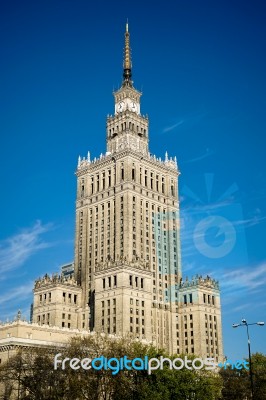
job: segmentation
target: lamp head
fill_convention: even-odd
[[[265,324],[262,320],[261,322],[257,322],[257,325],[262,326],[266,325]]]
[[[242,323],[244,324],[248,324],[247,323],[246,319],[242,319]]]
[[[239,324],[233,324],[232,327],[235,328],[239,327],[241,325]]]

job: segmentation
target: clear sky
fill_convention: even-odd
[[[165,1],[103,2],[55,0],[48,1],[2,2],[0,16],[1,45],[0,81],[0,178],[1,186],[0,211],[0,320],[12,319],[19,307],[28,318],[34,280],[45,273],[56,272],[62,264],[73,259],[76,182],[74,174],[79,154],[85,156],[90,149],[92,158],[105,151],[105,131],[106,115],[114,112],[113,90],[121,85],[125,21],[129,19],[133,64],[134,86],[143,92],[141,111],[150,118],[150,151],[163,158],[166,149],[171,157],[176,155],[181,173],[179,181],[182,229],[182,260],[184,277],[196,274],[209,274],[220,281],[222,301],[225,354],[232,359],[248,355],[244,328],[232,329],[231,325],[245,317],[250,323],[266,319],[266,245],[265,241],[266,219],[265,131],[266,51],[265,3],[261,1]],[[252,350],[266,352],[266,327],[253,326],[251,330]]]

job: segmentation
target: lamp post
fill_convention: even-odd
[[[249,372],[251,387],[251,398],[254,399],[254,386],[253,377],[252,364],[251,355],[250,340],[249,331],[248,327],[251,325],[255,325],[262,326],[264,325],[264,322],[248,323],[247,323],[246,319],[242,319],[242,323],[232,325],[233,328],[236,328],[240,326],[246,326],[247,332],[248,344],[249,362]]]

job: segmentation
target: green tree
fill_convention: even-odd
[[[81,368],[76,370],[71,369],[68,364],[64,370],[62,368],[54,369],[54,358],[56,354],[61,353],[60,359],[69,358],[85,359],[103,356],[109,359],[114,357],[119,359],[126,355],[129,359],[139,358],[143,359],[146,355],[150,358],[157,358],[161,356],[172,359],[178,356],[170,356],[163,351],[130,339],[112,339],[102,335],[95,334],[85,338],[73,338],[67,347],[52,350],[44,349],[24,349],[0,368],[0,378],[5,381],[7,387],[12,388],[13,393],[20,394],[16,397],[22,400],[58,400],[148,400],[172,399],[185,400],[219,400],[221,391],[221,377],[211,371],[182,369],[178,370],[170,369],[168,363],[165,363],[164,368],[152,371],[150,376],[146,370],[123,370],[114,375],[111,370],[85,370]],[[5,400],[10,399],[8,393]]]
[[[265,400],[266,398],[266,356],[261,353],[256,353],[252,355],[252,357],[253,377],[254,383],[254,399],[261,400]]]
[[[251,400],[251,386],[250,375],[249,371],[244,369],[240,370],[227,368],[228,369],[221,369],[220,373],[223,383],[222,395],[224,400]],[[254,386],[254,400],[266,400],[266,356],[260,353],[257,353],[252,355],[251,359],[252,363],[253,378]]]

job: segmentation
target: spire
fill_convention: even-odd
[[[123,86],[127,85],[132,86],[131,76],[132,76],[131,70],[132,66],[131,57],[130,42],[129,38],[130,36],[128,28],[128,20],[126,24],[125,40],[124,57],[124,61],[123,66],[124,68],[123,79],[124,77]]]

